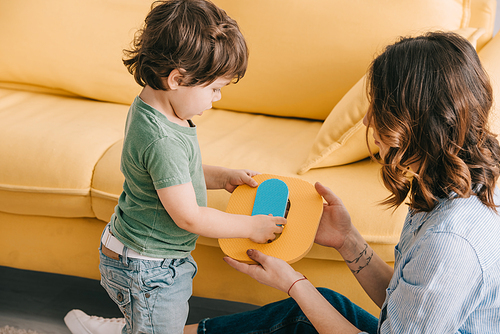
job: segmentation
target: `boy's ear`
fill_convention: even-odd
[[[182,80],[183,76],[180,70],[179,69],[175,69],[170,72],[169,76],[165,79],[163,79],[167,82],[165,82],[168,89],[173,90],[177,89],[182,83]]]

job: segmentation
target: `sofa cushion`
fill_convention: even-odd
[[[224,166],[230,168],[247,168],[263,173],[275,174],[290,177],[298,177],[311,183],[320,180],[342,198],[352,217],[354,223],[368,242],[378,245],[378,250],[388,262],[393,260],[393,246],[398,240],[406,210],[405,205],[393,212],[377,204],[389,195],[379,178],[380,165],[367,159],[352,165],[312,170],[304,175],[298,176],[296,172],[310,148],[303,143],[312,141],[322,124],[318,121],[282,118],[213,109],[205,112],[202,117],[194,117],[204,164]],[[121,142],[116,142],[104,155],[97,164],[91,192],[93,209],[99,219],[108,221],[117,202],[123,182],[123,176],[117,173],[121,151]],[[225,211],[230,195],[226,190],[209,190],[208,206]],[[308,257],[322,259],[338,259],[338,254],[315,244]],[[216,239],[201,238],[198,243],[218,247]]]
[[[91,194],[92,200],[92,207],[96,217],[100,220],[108,222],[113,213],[119,197],[123,189],[124,177],[120,170],[120,166],[123,143],[123,139],[122,139],[111,146],[105,153],[97,163],[95,167],[94,176],[92,182]]]
[[[385,0],[381,1],[317,0],[313,2],[301,0],[254,0],[250,1],[214,0],[232,16],[237,20],[248,42],[250,53],[248,71],[241,83],[225,88],[223,99],[214,105],[218,108],[231,110],[324,120],[333,108],[346,93],[365,73],[375,53],[401,35],[436,29],[453,30],[469,26],[470,0],[423,0],[415,1]]]
[[[94,217],[91,205],[90,190],[94,169],[97,162],[113,144],[122,138],[126,114],[129,107],[122,105],[52,95],[0,89],[0,157],[0,211],[17,214],[57,216],[55,217]]]
[[[300,177],[295,173],[303,162],[302,157],[307,154],[308,147],[302,143],[313,139],[322,122],[294,119],[285,119],[269,116],[255,115],[219,110],[212,110],[194,120],[197,125],[202,156],[205,164],[221,165],[231,168],[248,168],[259,172],[300,178],[313,184],[319,180],[340,196],[350,213],[354,223],[368,242],[379,244],[387,248],[383,251],[392,258],[394,244],[398,241],[407,208],[404,204],[394,212],[378,204],[390,194],[380,180],[380,165],[368,159],[349,165],[312,170]],[[225,211],[230,194],[223,190],[210,190],[209,195],[209,206]],[[312,253],[321,258],[321,246],[313,246]],[[326,250],[330,257],[334,256],[331,250]]]
[[[237,85],[228,87],[218,107],[231,110],[324,120],[332,108],[363,74],[377,49],[389,43],[397,36],[421,29],[440,28],[450,30],[468,26],[469,14],[468,0],[431,0],[409,1],[394,0],[374,1],[341,1],[319,0],[313,3],[302,0],[257,0],[249,1],[215,0],[219,5],[238,21],[250,47],[250,62],[246,77]],[[47,87],[94,99],[129,104],[140,89],[121,62],[122,50],[130,45],[135,31],[141,26],[152,1],[72,0],[20,0],[3,2],[0,14],[0,39],[4,47],[0,48],[0,82]]]
[[[0,81],[25,85],[25,89],[40,86],[66,91],[81,96],[99,100],[130,104],[139,91],[139,87],[122,63],[122,50],[130,45],[135,32],[142,24],[152,1],[122,0],[118,1],[106,0],[47,0],[41,1],[33,0],[3,1],[0,13],[0,39],[4,47],[0,48]]]
[[[306,161],[301,167],[297,173],[302,174],[313,168],[317,168],[347,164],[369,157],[369,153],[366,140],[366,128],[363,124],[363,118],[369,106],[366,89],[366,75],[364,75],[349,91],[333,109],[323,124],[313,144],[312,148]],[[478,40],[486,31],[482,28],[462,28],[454,31],[466,38],[476,47]],[[374,154],[378,152],[378,148],[374,143],[372,136],[368,136],[368,140],[371,150]]]
[[[363,76],[340,101],[331,112],[323,124],[314,142],[306,162],[300,168],[298,173],[302,174],[308,171],[312,168],[316,168],[341,165],[351,163],[368,157],[369,153],[366,136],[366,128],[363,123],[364,116],[369,106],[368,99],[366,93],[366,76]],[[370,136],[368,136],[368,144],[371,150],[374,154],[378,152],[378,148]]]
[[[495,23],[495,15],[499,15],[497,12],[497,0],[470,0],[471,15],[469,25],[471,27],[481,27],[485,29],[485,33],[478,39],[477,44],[477,50],[480,51],[492,37],[493,35]]]
[[[196,116],[193,120],[197,127],[203,163],[223,166],[231,168],[252,168],[260,172],[272,173],[287,176],[296,176],[296,169],[310,148],[305,143],[313,141],[316,134],[321,126],[321,122],[295,119],[288,119],[213,109],[205,112],[201,117]],[[117,173],[121,152],[121,143],[116,143],[105,154],[96,165],[92,188],[93,207],[99,219],[108,220],[113,208],[109,206],[108,200],[114,201],[115,205],[122,188],[123,176]],[[227,200],[218,201],[208,197],[208,205],[222,210],[226,209]]]
[[[495,134],[500,134],[500,63],[499,59],[500,49],[500,34],[497,34],[478,54],[480,59],[492,82],[494,99],[493,109],[490,118],[490,130]]]

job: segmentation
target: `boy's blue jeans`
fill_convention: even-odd
[[[294,300],[290,298],[266,305],[258,309],[246,312],[209,319],[202,320],[199,324],[198,331],[199,334],[208,333],[227,333],[250,334],[310,334],[317,332]],[[345,297],[333,291],[323,288],[318,288],[321,294],[348,320],[355,326],[362,331],[372,334],[377,333],[378,319],[351,302]]]
[[[189,309],[188,301],[192,293],[192,281],[197,271],[197,265],[191,256],[181,259],[165,259],[154,261],[129,258],[120,255],[120,260],[115,260],[103,255],[100,250],[100,261],[101,283],[112,299],[119,307],[126,320],[126,324],[121,333],[152,333],[181,334],[187,319]]]

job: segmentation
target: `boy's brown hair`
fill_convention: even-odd
[[[403,38],[389,47],[373,61],[368,74],[370,105],[367,116],[383,142],[390,147],[382,162],[382,175],[385,185],[392,193],[385,203],[394,206],[401,205],[409,193],[410,207],[417,211],[430,212],[441,198],[446,198],[453,192],[463,199],[475,194],[488,208],[497,209],[492,197],[500,172],[500,147],[495,135],[488,130],[488,122],[493,100],[491,84],[474,48],[467,40],[454,33],[433,32],[414,38]],[[420,166],[414,174],[409,173],[409,168],[414,162]]]
[[[181,85],[188,86],[207,85],[222,77],[238,80],[244,76],[248,61],[248,48],[236,22],[232,19],[221,9],[209,1],[203,0],[170,0],[168,1],[156,1],[146,18],[144,27],[136,33],[132,48],[124,51],[125,55],[123,62],[135,79],[137,83],[143,87],[147,85],[157,90],[168,90],[162,79],[167,77],[173,69],[178,69],[183,74]]]

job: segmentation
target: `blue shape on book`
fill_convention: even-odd
[[[284,217],[286,212],[289,195],[288,186],[282,180],[276,179],[268,179],[260,184],[257,189],[256,195],[253,208],[252,215],[268,215],[270,214],[274,216]]]

